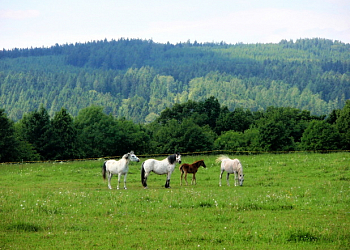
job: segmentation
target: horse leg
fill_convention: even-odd
[[[170,188],[170,179],[167,179],[165,184],[165,188]]]
[[[188,172],[185,172],[185,177],[184,177],[186,182],[186,186],[187,184],[188,186],[187,177]]]
[[[124,189],[127,189],[126,185],[126,181],[127,173],[125,173],[124,178]]]
[[[167,179],[165,184],[165,188],[171,188],[170,185],[170,181],[171,173],[168,173],[167,175]],[[186,176],[185,177],[186,179]]]
[[[182,185],[182,181],[184,172],[182,172],[181,175],[180,182],[181,187]]]
[[[192,184],[196,185],[196,176],[195,178],[196,173],[193,173],[193,176],[191,184],[194,185]]]
[[[108,188],[111,189],[112,189],[111,184],[111,179],[113,175],[111,172],[108,172]]]
[[[227,178],[226,176],[227,181],[227,185],[230,186],[229,181],[229,175],[231,174],[227,173]]]
[[[221,170],[219,181],[219,186],[221,186],[222,175],[223,175],[224,170]]]
[[[235,178],[235,186],[239,185],[238,184],[238,173],[235,172],[234,174]]]
[[[118,173],[118,180],[117,189],[119,190],[120,181],[121,175],[121,173]]]

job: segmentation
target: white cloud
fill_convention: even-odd
[[[153,38],[162,37],[177,38],[182,41],[189,39],[194,40],[204,38],[208,42],[212,41],[241,42],[249,43],[264,42],[278,42],[283,39],[291,39],[319,37],[332,39],[332,37],[327,37],[328,34],[339,35],[338,40],[342,40],[350,41],[350,36],[345,34],[350,28],[350,22],[349,17],[335,14],[318,12],[311,10],[300,10],[269,8],[264,8],[260,9],[256,9],[233,12],[227,15],[214,18],[191,20],[193,21],[168,21],[150,23],[147,30],[144,31],[144,35],[153,34]]]
[[[317,37],[343,41],[350,44],[350,0],[297,0],[293,1],[285,0],[216,0],[180,0],[176,1],[160,0],[143,1],[139,0],[121,1],[117,0],[105,0],[102,5],[99,1],[68,0],[54,1],[35,0],[37,1],[6,1],[0,5],[0,48],[40,46],[49,46],[55,43],[70,43],[104,39],[117,39],[121,37],[129,38],[152,39],[156,42],[169,42],[173,43],[190,41],[207,42],[217,42],[224,41],[228,43],[242,42],[247,43],[274,43],[284,39],[312,38]]]
[[[37,10],[0,10],[0,18],[3,19],[25,19],[29,18],[38,17],[40,14],[41,13]]]

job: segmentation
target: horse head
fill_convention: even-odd
[[[181,154],[179,153],[175,153],[177,154],[170,155],[168,156],[168,160],[170,164],[173,164],[177,162],[177,163],[181,164]]]
[[[134,151],[132,151],[126,155],[129,157],[126,157],[132,161],[140,162],[138,161],[140,161],[138,157],[134,154]]]
[[[242,186],[244,181],[244,174],[240,173],[239,172],[238,177],[239,185]]]
[[[238,177],[239,185],[242,186],[244,181],[243,167],[242,166],[240,162],[239,161],[238,174],[237,172]]]
[[[176,163],[177,161],[180,165],[181,163],[181,155],[178,151],[175,155],[176,155]]]
[[[199,161],[201,162],[203,167],[206,168],[206,166],[204,162],[204,160]]]

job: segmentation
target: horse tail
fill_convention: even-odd
[[[182,164],[179,168],[180,172],[183,173],[184,173],[183,166]]]
[[[106,161],[105,161],[102,167],[102,174],[104,181],[106,178]]]
[[[226,159],[229,159],[229,157],[225,155],[222,155],[218,157],[215,161],[217,163],[219,163]]]
[[[144,182],[145,178],[145,171],[144,166],[145,162],[143,162],[141,168],[141,181],[143,186],[146,187]]]

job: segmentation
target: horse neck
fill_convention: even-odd
[[[201,166],[205,167],[204,166],[204,162],[201,160],[196,162],[196,166],[199,168]]]
[[[160,161],[163,162],[161,163],[168,164],[172,165],[169,160],[170,159],[166,158]],[[174,164],[174,163],[173,162],[173,164]]]
[[[242,165],[240,163],[236,162],[233,160],[229,159],[229,161],[226,161],[224,167],[225,170],[230,170],[238,173],[239,174],[243,174],[243,172]]]
[[[128,165],[130,161],[129,156],[128,158],[124,158],[124,156],[121,160],[123,164],[124,163],[126,165]]]
[[[243,175],[243,169],[241,163],[240,165],[239,163],[238,167],[237,171],[238,169],[238,174],[241,175]]]
[[[170,156],[169,156],[162,161],[165,162],[168,164],[173,165],[177,164],[176,163],[176,155],[172,155]],[[175,159],[173,163],[169,162],[173,159],[168,158],[171,157],[171,158],[175,157]]]

